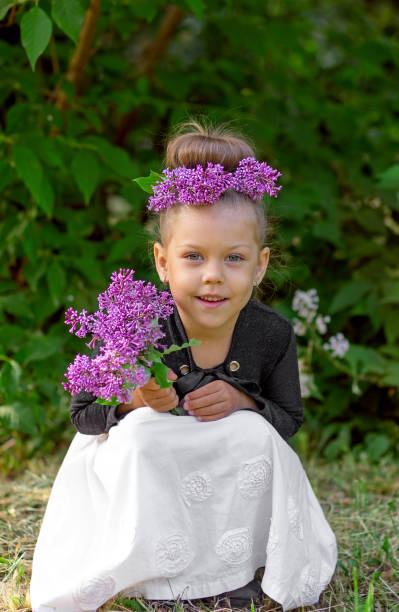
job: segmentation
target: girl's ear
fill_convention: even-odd
[[[256,280],[259,285],[266,272],[267,267],[269,261],[270,251],[269,247],[264,247],[259,254],[258,263],[256,267]]]
[[[167,279],[167,271],[168,273],[167,267],[166,250],[161,243],[157,242],[154,245],[153,249],[156,268],[161,282],[165,282]]]

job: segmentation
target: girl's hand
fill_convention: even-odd
[[[254,407],[257,411],[257,405],[254,400],[225,381],[217,380],[187,394],[184,398],[183,408],[190,414],[202,421],[211,421],[218,420],[226,416],[239,409]]]
[[[159,412],[166,412],[171,410],[177,406],[179,401],[177,394],[173,386],[166,388],[162,388],[156,383],[154,378],[150,378],[150,380],[144,385],[135,389],[132,395],[132,401],[128,404],[122,404],[118,406],[118,412],[126,412],[144,406],[149,406]],[[177,375],[169,368],[168,375],[168,379],[173,381],[177,379]]]

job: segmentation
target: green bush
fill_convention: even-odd
[[[255,140],[258,156],[282,171],[280,197],[267,202],[268,215],[280,219],[275,241],[285,258],[284,268],[271,262],[263,299],[291,317],[290,304],[295,289],[317,289],[322,312],[331,315],[330,333],[342,332],[351,342],[350,373],[338,370],[322,354],[312,356],[312,368],[320,396],[306,399],[309,444],[333,457],[352,445],[361,445],[378,455],[390,451],[397,439],[399,364],[397,305],[399,301],[399,210],[398,105],[395,87],[399,74],[398,14],[393,5],[312,0],[216,2],[182,0],[171,6],[162,1],[76,0],[4,1],[0,1],[0,250],[0,336],[1,372],[0,443],[4,465],[10,469],[35,452],[47,452],[73,434],[68,424],[68,398],[59,384],[67,365],[82,347],[62,323],[66,307],[95,309],[95,297],[106,285],[111,271],[120,267],[134,267],[137,278],[154,280],[147,247],[149,227],[143,194],[131,179],[162,168],[163,138],[176,122],[201,112],[216,122],[229,121]],[[353,393],[354,375],[359,392]]]

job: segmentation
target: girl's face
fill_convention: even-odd
[[[240,311],[246,305],[252,294],[254,281],[260,282],[266,270],[270,253],[267,247],[261,250],[256,240],[256,216],[251,207],[243,205],[233,206],[216,204],[208,206],[188,206],[179,208],[169,221],[170,225],[169,240],[166,245],[154,244],[154,253],[157,270],[161,280],[167,279],[180,316],[189,337],[211,336],[216,334],[221,337],[232,332]]]

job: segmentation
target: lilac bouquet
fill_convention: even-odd
[[[87,346],[93,349],[99,343],[98,355],[93,357],[77,354],[75,359],[68,367],[65,376],[69,382],[63,383],[64,389],[74,394],[84,390],[98,396],[97,403],[115,405],[119,403],[129,403],[134,388],[144,385],[152,375],[159,386],[165,388],[173,383],[167,379],[168,369],[162,362],[162,355],[199,343],[193,339],[179,347],[175,345],[167,348],[159,342],[165,334],[161,330],[158,319],[166,319],[173,311],[173,298],[167,291],[160,292],[149,282],[133,280],[134,270],[122,269],[111,274],[111,283],[106,291],[98,295],[98,310],[90,315],[84,309],[79,313],[71,307],[65,312],[65,323],[70,326],[69,332],[83,339],[91,333],[91,339]]]

